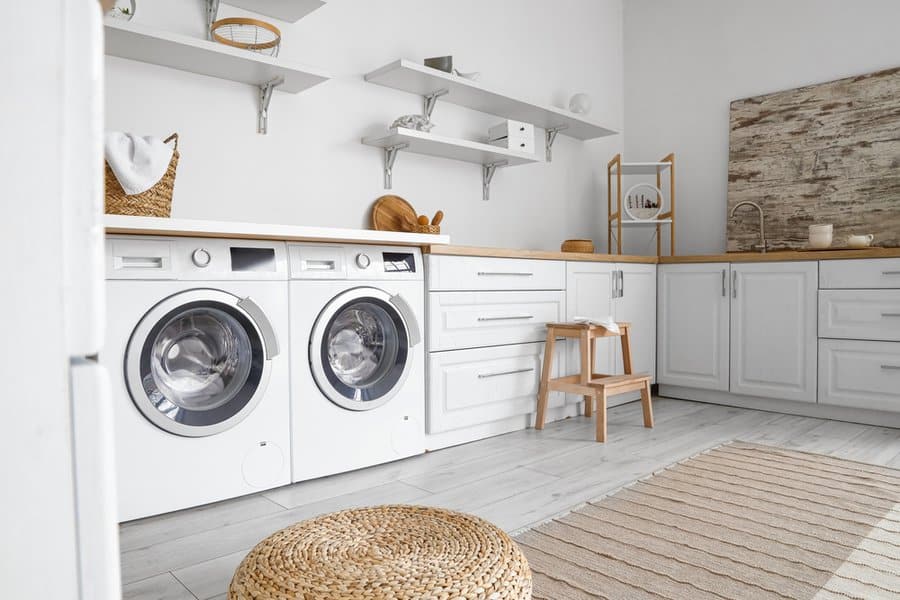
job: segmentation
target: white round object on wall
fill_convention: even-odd
[[[569,102],[569,110],[574,113],[582,114],[586,114],[590,112],[592,108],[592,101],[590,95],[583,93],[576,93],[571,98]]]
[[[656,219],[663,210],[663,195],[661,190],[653,184],[647,183],[638,183],[629,188],[624,196],[624,209],[627,215],[634,221],[648,221]],[[648,194],[639,196],[635,193],[642,189],[647,189]]]

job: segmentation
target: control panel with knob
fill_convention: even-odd
[[[371,264],[371,258],[367,254],[363,253],[359,253],[356,257],[356,262],[357,266],[361,269],[367,269]]]
[[[204,248],[198,248],[193,251],[191,255],[191,259],[194,265],[200,268],[204,268],[208,266],[211,261],[211,256],[208,250]]]

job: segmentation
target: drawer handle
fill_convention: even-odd
[[[900,318],[900,313],[881,313],[882,318]]]
[[[896,370],[900,371],[900,365],[888,365],[882,364],[880,369],[887,370]]]
[[[515,320],[523,320],[532,319],[535,317],[532,315],[520,315],[518,316],[509,316],[487,317],[478,317],[477,321],[483,322],[484,321],[492,321]]]
[[[490,272],[480,271],[476,273],[479,276],[533,276],[533,272]]]
[[[526,368],[507,371],[493,373],[479,374],[478,377],[480,379],[497,377],[501,376],[517,374],[536,371],[533,367],[529,368]]]
[[[887,276],[893,276],[900,275],[900,271],[892,270],[890,271],[882,271],[882,275]]]

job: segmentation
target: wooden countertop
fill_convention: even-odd
[[[709,255],[664,256],[659,258],[659,264],[673,264],[723,262],[737,263],[752,262],[770,262],[793,261],[851,259],[896,258],[900,257],[900,248],[886,248],[873,247],[862,249],[850,249],[795,251],[790,250],[780,251],[771,251],[764,254],[756,252],[739,252]]]
[[[432,245],[423,247],[425,253],[441,255],[553,260],[661,264],[676,264],[722,262],[736,263],[849,259],[900,258],[900,248],[881,248],[875,247],[856,250],[847,249],[814,251],[773,251],[766,253],[743,252],[703,255],[665,256],[661,257],[649,256],[577,253],[470,246],[446,245]]]
[[[616,255],[591,253],[578,253],[568,252],[512,249],[488,247],[445,245],[433,245],[423,248],[426,253],[441,255],[486,257],[505,258],[517,258],[549,260],[608,262],[657,264],[658,260],[656,256]]]

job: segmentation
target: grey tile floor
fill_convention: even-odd
[[[528,527],[710,447],[734,439],[771,444],[891,466],[900,467],[900,430],[659,398],[655,402],[656,427],[650,430],[642,428],[639,402],[610,409],[608,443],[599,445],[593,441],[593,421],[582,417],[552,423],[543,431],[525,430],[438,451],[384,465],[302,483],[207,506],[123,524],[120,530],[124,598],[147,600],[223,600],[231,574],[247,551],[264,537],[285,526],[319,514],[351,507],[384,503],[412,503],[445,507],[480,515],[510,532]]]

